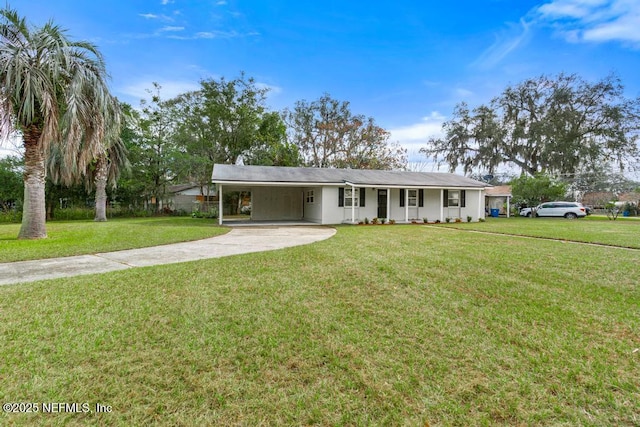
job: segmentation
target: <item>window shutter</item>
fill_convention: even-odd
[[[343,207],[344,205],[344,188],[340,187],[339,190],[339,196],[338,205],[339,207]]]
[[[360,188],[359,191],[360,197],[360,201],[359,206],[361,207],[365,207],[365,198],[366,188]]]
[[[443,207],[448,207],[448,190],[443,190]]]
[[[460,206],[462,207],[466,207],[466,190],[461,190],[460,193]]]
[[[400,207],[404,207],[405,205],[405,189],[400,189],[400,193],[399,204]]]
[[[424,191],[423,189],[419,189],[418,192],[418,199],[419,197],[418,205],[419,207],[423,207],[424,205]]]

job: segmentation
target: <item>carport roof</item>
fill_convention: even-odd
[[[327,185],[340,185],[351,184],[358,186],[422,187],[451,188],[484,188],[487,184],[466,177],[450,173],[422,172],[375,170],[318,168],[233,165],[215,164],[213,169],[212,182],[223,184],[227,183],[238,184],[255,184],[266,185],[270,183],[281,185],[285,184],[300,185],[314,184]]]

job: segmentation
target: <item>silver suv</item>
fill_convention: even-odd
[[[538,205],[535,209],[536,216],[541,217],[564,217],[568,219],[573,219],[586,216],[587,215],[586,208],[581,203],[561,201],[554,202],[549,202]],[[520,215],[530,217],[532,213],[530,208],[524,208],[520,211]]]

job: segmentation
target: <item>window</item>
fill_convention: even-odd
[[[459,191],[455,191],[449,190],[448,193],[448,206],[451,207],[459,207],[459,199],[460,199],[459,195]]]
[[[400,197],[399,199],[400,207],[405,207],[405,190],[407,193],[408,199],[407,206],[412,207],[424,207],[424,189],[415,189],[411,190],[400,189],[399,192]]]
[[[466,207],[466,190],[448,190],[444,189],[443,192],[443,207],[462,207],[462,208]]]
[[[417,205],[417,201],[418,197],[417,194],[417,190],[410,190],[412,189],[408,190],[408,206],[411,207],[416,207]]]
[[[345,188],[344,193],[344,205],[345,207],[349,207],[353,206],[358,207],[359,205],[359,190],[361,189],[355,189],[355,194],[352,194],[352,189],[350,188]]]
[[[308,190],[306,193],[306,203],[314,203],[314,190]]]

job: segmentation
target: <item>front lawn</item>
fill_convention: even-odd
[[[587,217],[582,219],[570,220],[562,218],[533,218],[514,217],[510,218],[487,218],[486,222],[438,224],[461,229],[510,234],[517,235],[558,239],[594,243],[633,248],[640,248],[640,220],[619,218],[615,221],[610,221],[603,217]]]
[[[186,217],[156,217],[148,218],[113,219],[106,222],[82,221],[56,221],[47,223],[48,238],[39,240],[17,240],[20,224],[0,224],[0,262],[7,262],[98,253],[166,244],[212,237],[227,232],[227,228],[217,226],[217,220],[197,219]]]
[[[586,425],[637,425],[640,419],[640,293],[638,285],[639,251],[463,232],[432,226],[399,225],[372,227],[340,227],[334,238],[310,245],[259,253],[0,288],[0,402],[74,402],[112,406],[112,413],[0,414],[0,424],[21,425],[338,425]]]

